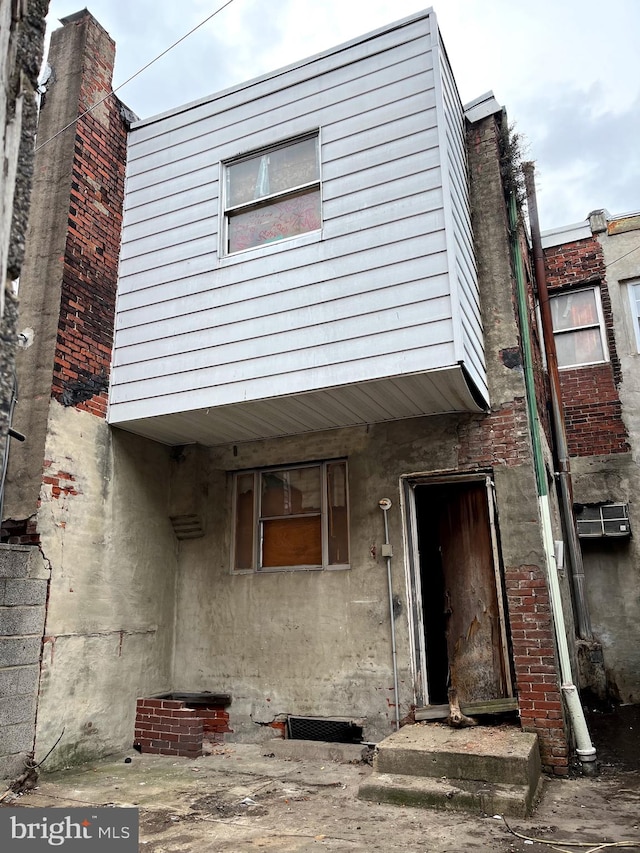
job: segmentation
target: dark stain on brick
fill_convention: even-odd
[[[108,377],[103,373],[99,375],[87,375],[85,379],[79,377],[77,381],[68,381],[65,385],[63,392],[59,397],[60,402],[66,407],[73,406],[91,399],[93,397],[107,390],[109,382]]]
[[[519,348],[514,346],[503,349],[500,352],[500,358],[505,367],[511,369],[522,368],[522,358]]]

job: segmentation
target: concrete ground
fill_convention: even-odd
[[[460,853],[465,850],[501,852],[599,849],[602,842],[626,842],[624,847],[640,850],[640,770],[605,764],[598,778],[547,779],[542,800],[532,818],[509,821],[512,828],[526,837],[553,840],[553,846],[514,836],[497,815],[472,816],[455,812],[414,809],[357,800],[358,785],[373,771],[366,763],[338,763],[317,753],[300,759],[271,756],[263,744],[226,744],[215,748],[213,754],[196,760],[131,753],[70,770],[42,776],[36,789],[2,805],[26,807],[98,805],[137,806],[140,811],[140,848],[144,853],[278,851],[285,853],[318,853],[322,850],[353,853],[402,851],[406,853]]]

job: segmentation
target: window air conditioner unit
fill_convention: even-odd
[[[604,504],[576,507],[577,530],[579,538],[629,537],[631,533],[629,518],[628,504],[610,504]]]

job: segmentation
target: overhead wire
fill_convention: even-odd
[[[636,251],[640,250],[640,243],[638,245],[619,257],[610,262],[605,264],[605,268],[608,268],[619,261]]]
[[[76,124],[118,91],[138,76],[204,25],[231,4],[234,0],[228,0],[211,14],[146,64],[123,82],[116,86],[106,95],[96,103],[35,148],[36,153],[67,130]]]

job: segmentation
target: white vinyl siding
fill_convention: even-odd
[[[349,398],[358,383],[407,380],[397,399],[410,396],[408,381],[412,374],[458,369],[461,360],[481,396],[486,396],[475,268],[468,211],[462,111],[432,15],[422,13],[398,25],[178,111],[134,126],[129,139],[126,197],[109,420],[124,425],[155,417],[238,406],[344,388],[344,423],[362,422],[364,415]],[[219,252],[224,217],[220,183],[221,165],[293,138],[318,132],[322,193],[322,230],[224,257]],[[474,408],[471,391],[460,397],[460,383],[432,379],[410,414]]]

